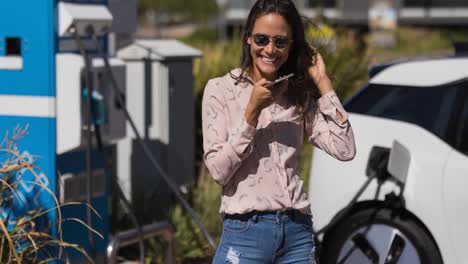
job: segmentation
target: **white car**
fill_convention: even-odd
[[[312,161],[309,194],[314,216],[314,228],[322,242],[320,248],[320,263],[404,263],[417,264],[436,263],[459,264],[468,263],[468,58],[453,58],[399,63],[383,68],[371,78],[367,84],[344,103],[355,135],[357,153],[355,159],[349,162],[339,162],[318,149],[314,152]],[[370,179],[371,175],[380,177],[380,182]],[[393,168],[387,163],[389,154]],[[366,181],[371,183],[363,187]]]

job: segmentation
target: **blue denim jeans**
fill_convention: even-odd
[[[310,263],[315,264],[315,251],[314,236],[312,228],[312,217],[294,210],[289,211],[257,212],[239,215],[226,215],[223,221],[223,230],[222,237],[214,258],[212,262],[216,264],[227,263],[232,264],[257,263],[261,264],[270,263]]]

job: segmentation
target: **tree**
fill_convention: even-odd
[[[140,14],[146,13],[148,11],[154,11],[159,14],[164,13],[172,17],[176,16],[185,20],[192,20],[201,21],[206,20],[215,15],[218,10],[218,8],[215,0],[205,0],[203,1],[193,0],[139,0],[139,10]]]

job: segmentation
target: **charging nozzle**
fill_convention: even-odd
[[[88,36],[92,34],[98,35],[98,36],[107,33],[110,29],[112,24],[113,18],[112,14],[106,6],[95,4],[78,4],[61,2],[58,4],[59,16],[59,36],[63,37],[68,36],[72,36],[76,34],[80,36]],[[92,29],[92,33],[90,31]]]

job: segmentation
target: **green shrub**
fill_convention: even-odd
[[[176,254],[179,262],[185,262],[189,260],[206,259],[214,255],[215,251],[211,248],[198,227],[189,215],[178,205],[172,212],[171,221],[176,230],[175,238],[176,244]],[[222,224],[219,209],[221,195],[220,188],[211,178],[204,165],[202,165],[200,175],[197,182],[197,185],[192,194],[193,200],[192,200],[194,208],[210,234],[218,244],[222,231]]]
[[[306,37],[309,42],[318,49],[323,58],[326,65],[328,74],[333,83],[333,86],[339,98],[343,100],[354,92],[368,80],[368,72],[369,58],[365,49],[361,50],[358,43],[354,41],[349,41],[346,37],[349,31],[342,29],[333,29],[325,25],[321,25],[318,27],[310,27],[306,32]]]
[[[407,27],[399,27],[397,31],[396,30],[397,43],[395,47],[391,49],[377,48],[373,48],[372,52],[377,55],[386,56],[394,54],[398,54],[399,57],[404,56],[420,56],[424,54],[430,54],[435,51],[438,51],[451,48],[451,44],[449,40],[442,32],[434,30],[422,28],[418,29]]]

